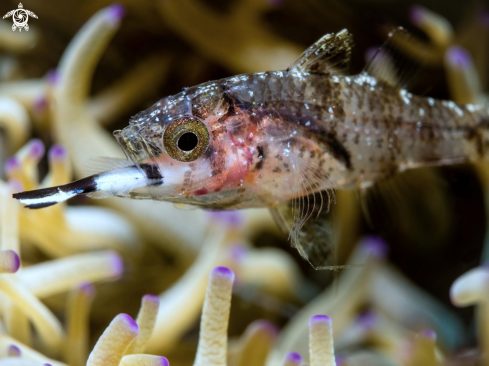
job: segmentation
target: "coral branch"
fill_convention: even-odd
[[[89,332],[88,328],[90,307],[95,294],[95,288],[89,283],[83,283],[71,291],[68,301],[66,313],[66,328],[67,338],[65,344],[65,359],[70,366],[81,366],[86,365],[88,356]]]
[[[160,303],[160,299],[156,296],[150,295],[145,295],[142,299],[142,304],[138,315],[136,321],[138,325],[139,329],[139,334],[135,341],[131,344],[129,348],[127,349],[126,354],[136,354],[143,353],[145,349],[147,342],[152,335],[156,320]]]
[[[137,324],[128,314],[118,314],[112,321],[97,342],[93,350],[90,354],[87,362],[87,366],[118,366],[126,350],[138,335],[139,331]]]
[[[55,353],[59,351],[63,336],[63,331],[60,323],[56,317],[30,292],[16,279],[4,275],[0,277],[0,290],[4,292],[34,324],[43,342],[51,353]]]
[[[102,251],[75,255],[68,257],[41,263],[24,269],[18,273],[18,277],[21,283],[30,291],[35,295],[41,298],[65,292],[83,282],[94,282],[116,278],[122,274],[123,268],[122,258],[116,252],[110,251]]]
[[[411,8],[410,16],[412,23],[418,27],[426,33],[437,48],[443,49],[449,46],[453,38],[453,28],[447,19],[419,5],[416,5]]]
[[[132,355],[127,355],[123,357],[119,365],[120,366],[170,366],[169,362],[165,357],[157,356],[142,354],[136,354]]]
[[[226,366],[227,342],[227,335],[228,321],[231,303],[232,287],[234,280],[234,274],[229,268],[223,267],[216,267],[210,274],[203,310],[200,329],[199,342],[194,366]]]
[[[300,366],[302,363],[302,358],[298,353],[293,352],[286,354],[286,355],[282,364],[282,366]]]
[[[219,230],[211,230],[203,243],[198,257],[193,264],[179,280],[179,281],[160,295],[161,302],[153,334],[148,343],[148,351],[155,353],[166,352],[171,348],[191,325],[198,316],[205,298],[207,278],[208,274],[215,265],[227,263],[221,260],[222,250],[228,242],[226,241],[224,232]]]
[[[301,53],[300,47],[281,39],[267,31],[260,23],[258,14],[266,8],[266,1],[256,2],[250,8],[250,1],[240,1],[227,17],[212,11],[205,6],[201,0],[180,0],[178,1],[159,1],[159,7],[164,21],[203,54],[210,59],[237,72],[251,72],[269,70],[279,70],[287,68]]]
[[[427,366],[440,366],[441,364],[436,355],[436,335],[433,331],[429,330],[424,330],[419,333],[415,336],[413,347],[410,354],[408,361],[406,362],[406,366],[416,366],[420,365]]]
[[[17,150],[27,139],[30,133],[29,116],[23,105],[13,99],[5,97],[0,97],[0,126],[5,130],[9,140],[10,150]]]
[[[0,334],[0,358],[8,357],[8,351],[13,345],[19,349],[23,359],[35,361],[37,366],[43,364],[48,363],[53,366],[66,366],[66,364],[53,360],[30,348],[13,338],[3,334]]]
[[[3,21],[4,22],[0,22],[0,48],[6,50],[14,52],[24,52],[29,50],[33,48],[37,41],[39,37],[39,33],[36,29],[31,27],[30,32],[12,32],[12,28],[7,22]]]
[[[249,365],[264,366],[269,352],[278,334],[279,329],[273,324],[267,321],[259,320],[250,324],[243,335],[241,336],[238,354],[236,356],[236,360],[235,364],[238,366],[245,366]]]
[[[459,46],[452,46],[445,52],[445,67],[447,75],[447,80],[451,94],[451,96],[455,102],[462,103],[482,103],[484,100],[482,89],[479,77],[474,65],[470,54],[463,48]]]
[[[311,318],[309,322],[309,338],[310,366],[335,366],[336,364],[334,354],[332,324],[330,318],[324,315],[316,315]]]
[[[12,250],[1,250],[0,253],[0,273],[13,273],[17,272],[20,266],[20,259],[17,253]]]
[[[152,95],[165,80],[169,70],[171,58],[167,55],[157,54],[146,59],[137,65],[126,75],[119,81],[113,85],[99,93],[90,100],[88,108],[94,119],[103,124],[108,124],[118,118],[128,113],[132,107],[138,105]]]

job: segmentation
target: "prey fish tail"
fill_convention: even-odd
[[[92,198],[106,198],[114,196],[125,196],[134,189],[151,185],[162,183],[162,177],[156,177],[152,173],[152,180],[148,181],[147,171],[154,172],[148,164],[140,167],[130,166],[109,171],[94,175],[63,185],[23,192],[13,194],[13,197],[31,209],[38,209],[51,206],[60,203],[78,195],[86,195]]]

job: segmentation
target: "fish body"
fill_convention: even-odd
[[[312,243],[323,235],[321,225],[313,222],[307,231],[308,218],[319,215],[330,205],[333,189],[364,189],[400,171],[418,167],[479,161],[487,158],[489,143],[489,111],[487,107],[460,104],[415,96],[384,79],[375,77],[366,72],[353,76],[345,76],[337,71],[348,63],[353,37],[345,30],[335,34],[326,35],[312,46],[287,70],[239,75],[185,89],[178,94],[164,98],[148,109],[133,117],[126,128],[113,133],[129,159],[122,167],[62,186],[18,193],[13,196],[32,208],[44,207],[60,202],[78,194],[86,194],[95,198],[113,196],[160,200],[193,205],[212,210],[269,207],[291,233],[291,240],[305,258],[315,266],[331,258],[331,246]]]
[[[488,127],[489,116],[486,108],[473,105],[460,105],[453,102],[418,97],[364,74],[353,76],[324,75],[292,71],[278,71],[242,75],[200,85],[163,100],[133,118],[127,128],[115,134],[128,155],[137,163],[153,163],[159,167],[164,184],[134,190],[130,195],[194,204],[213,209],[257,207],[272,207],[282,201],[331,188],[347,189],[367,186],[396,172],[415,167],[473,161],[486,157],[489,140]],[[209,132],[209,146],[200,158],[192,162],[179,162],[169,156],[163,143],[166,127],[177,119],[196,118],[202,121]]]

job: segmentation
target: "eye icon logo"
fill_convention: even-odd
[[[18,8],[9,12],[3,16],[3,19],[7,18],[11,16],[13,17],[13,23],[12,30],[14,31],[18,28],[20,33],[22,29],[23,27],[27,32],[29,29],[28,22],[29,16],[31,16],[35,18],[39,18],[34,13],[28,10],[24,9],[23,10],[23,5],[19,2]]]

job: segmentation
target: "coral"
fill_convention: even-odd
[[[272,6],[271,2],[256,0],[241,0],[235,2],[229,14],[224,16],[213,11],[203,4],[202,0],[182,0],[180,1],[160,1],[158,5],[163,19],[171,28],[180,34],[201,52],[209,58],[230,68],[235,72],[253,72],[267,70],[278,70],[287,68],[302,52],[301,48],[272,34],[259,22],[260,14]]]

